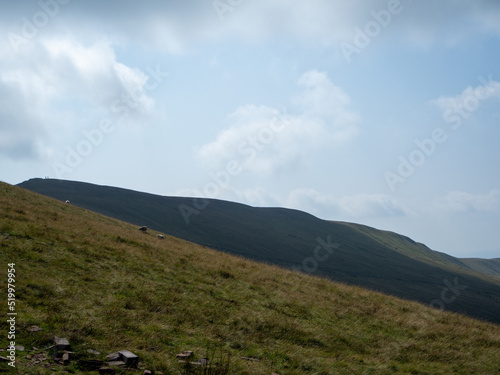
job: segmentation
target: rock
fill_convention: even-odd
[[[183,351],[185,352],[176,355],[176,358],[180,360],[186,360],[192,357],[193,355],[193,351]]]
[[[41,329],[40,327],[36,325],[34,325],[30,326],[27,330],[30,332],[35,332],[42,331],[42,327]]]
[[[71,351],[71,347],[69,341],[65,338],[54,337],[54,340],[57,351],[62,351],[66,350],[67,351]]]
[[[208,358],[202,358],[200,359],[196,362],[194,362],[200,365],[207,365],[209,361]]]
[[[66,351],[62,356],[62,360],[65,365],[69,363],[71,358],[71,355],[75,353]]]
[[[153,372],[150,370],[144,370],[143,375],[153,375]]]
[[[24,346],[19,345],[15,345],[15,350],[18,351],[23,351],[25,350]]]
[[[114,369],[107,367],[102,367],[98,369],[99,375],[115,375],[115,373],[116,373]]]
[[[88,349],[87,352],[91,354],[98,355],[102,354],[101,353],[97,351],[92,349]]]
[[[120,359],[120,356],[118,352],[116,352],[111,354],[110,354],[106,356],[106,359],[109,361],[116,361]]]
[[[139,357],[133,353],[127,350],[122,350],[117,353],[120,355],[120,359],[125,363],[127,367],[137,367],[139,361]]]

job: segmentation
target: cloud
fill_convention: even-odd
[[[221,132],[214,141],[204,145],[196,153],[197,157],[211,168],[221,168],[231,160],[237,160],[244,170],[265,176],[280,170],[292,169],[307,162],[309,155],[324,146],[348,141],[358,134],[360,118],[357,114],[349,110],[349,96],[331,82],[325,74],[317,71],[311,71],[304,74],[298,81],[298,85],[302,90],[297,97],[292,100],[298,110],[293,114],[283,113],[280,109],[266,106],[245,105],[240,107],[226,118],[228,127]]]
[[[32,41],[22,52],[19,59],[12,59],[4,54],[0,59],[0,155],[12,158],[35,158],[50,154],[57,140],[62,140],[76,129],[84,127],[89,123],[96,124],[112,107],[113,102],[133,98],[136,112],[146,114],[151,112],[154,106],[154,101],[146,95],[144,88],[147,80],[146,75],[117,61],[112,47],[109,42],[101,41],[85,46],[73,40],[64,38],[40,38]]]
[[[86,1],[73,1],[63,6],[47,27],[47,31],[57,28],[67,29],[70,25],[73,33],[83,40],[96,37],[103,31],[111,30],[116,38],[124,43],[131,43],[175,54],[185,53],[202,43],[208,43],[233,40],[253,42],[269,40],[286,36],[305,44],[315,43],[324,46],[336,46],[341,42],[352,42],[356,28],[363,29],[367,23],[373,20],[372,12],[379,12],[388,9],[388,0],[345,1],[313,0],[308,1],[262,0],[232,2],[219,0],[227,6],[222,18],[213,5],[214,1],[194,0],[188,2],[155,0],[144,3],[131,0],[126,1],[110,0],[105,2],[90,0]],[[418,45],[453,44],[473,33],[500,34],[500,28],[497,21],[500,15],[500,7],[496,1],[444,0],[440,2],[400,0],[401,13],[393,15],[392,19],[383,32],[383,37],[395,37]],[[8,26],[11,32],[21,33],[23,17],[31,20],[40,7],[22,2],[12,2],[0,16],[0,20]],[[45,29],[38,34],[44,34]]]
[[[444,197],[436,200],[435,206],[440,212],[458,213],[485,212],[498,211],[500,207],[500,190],[494,189],[485,194],[474,194],[456,191],[450,192]]]
[[[381,194],[360,194],[345,196],[339,198],[326,194],[320,193],[313,189],[295,189],[289,195],[286,204],[288,207],[300,209],[328,219],[357,219],[375,217],[406,216],[409,212],[408,209],[389,196]]]
[[[487,80],[483,77],[478,78],[482,84],[475,87],[469,86],[460,94],[455,96],[442,96],[430,102],[436,106],[441,110],[444,115],[454,113],[473,112],[479,107],[481,101],[484,101],[493,98],[500,99],[500,82],[492,80],[491,75]]]
[[[270,192],[265,188],[259,186],[254,188],[239,189],[229,188],[226,194],[228,197],[224,199],[230,199],[235,201],[242,202],[251,206],[260,207],[268,207],[283,206],[282,202],[279,196]]]

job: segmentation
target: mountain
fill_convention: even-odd
[[[70,200],[71,204],[137,225],[143,225],[170,235],[232,254],[321,276],[340,282],[358,286],[413,300],[442,309],[458,312],[500,324],[500,277],[477,272],[477,263],[462,260],[435,251],[402,235],[352,223],[325,221],[300,211],[280,208],[257,208],[226,201],[160,196],[118,188],[71,181],[44,179],[34,179],[21,183],[19,186],[62,201]],[[488,270],[496,270],[492,265]]]
[[[139,355],[139,370],[116,369],[119,374],[142,374],[146,368],[165,374],[193,374],[202,372],[186,370],[178,361],[175,354],[188,350],[194,350],[194,360],[207,356],[214,367],[203,373],[256,375],[274,372],[284,375],[325,374],[495,374],[500,367],[500,326],[386,295],[226,254],[167,235],[161,240],[153,233],[141,233],[136,226],[0,182],[0,251],[6,272],[8,263],[15,269],[15,285],[16,331],[15,344],[24,346],[24,351],[16,351],[15,371],[5,361],[0,361],[0,372],[29,375],[62,373],[97,374],[85,368],[105,359],[106,354],[125,349]],[[53,336],[68,338],[73,353],[65,365],[53,361]],[[9,331],[8,319],[2,319],[0,326],[3,332]],[[7,334],[0,336],[0,346],[7,347]],[[304,218],[303,214],[287,212],[293,217]],[[265,210],[272,217],[277,212]],[[79,195],[71,196],[77,202]]]
[[[500,276],[500,258],[491,259],[469,258],[460,259],[461,263],[467,267],[475,271],[490,275],[496,276]]]

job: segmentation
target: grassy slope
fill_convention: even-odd
[[[5,184],[0,182],[0,252],[4,265],[15,261],[17,274],[18,344],[42,348],[50,344],[53,336],[67,337],[81,356],[89,347],[107,353],[126,348],[138,354],[146,366],[170,374],[178,373],[175,354],[191,348],[201,356],[208,347],[232,355],[232,374],[266,374],[273,370],[283,374],[449,374],[494,374],[500,367],[500,327],[463,316],[432,309],[415,303],[242,259],[170,237],[163,241],[139,232],[133,226]],[[25,356],[18,356],[18,373],[29,374],[55,373],[40,367],[27,368]],[[41,325],[43,332],[30,333],[26,330],[32,324]],[[257,364],[240,360],[239,356],[249,356],[261,359]],[[2,332],[6,332],[7,324],[4,319],[0,323]],[[0,346],[6,346],[5,335],[1,335]],[[65,369],[74,372],[74,364]]]
[[[341,282],[365,287],[428,304],[435,299],[439,299],[445,287],[445,280],[467,286],[453,303],[444,304],[446,309],[489,320],[500,324],[500,277],[481,275],[464,266],[458,259],[434,251],[403,236],[355,224],[325,221],[300,211],[277,208],[255,208],[225,201],[211,200],[208,206],[192,217],[187,225],[179,211],[180,203],[193,208],[193,199],[159,196],[122,189],[68,181],[33,179],[20,185],[62,200],[70,199],[73,204],[129,222],[150,227],[180,238],[238,255],[287,267],[299,265],[307,258],[313,256],[318,237],[326,240],[330,235],[331,241],[342,244],[327,259],[319,263],[315,273]]]
[[[456,258],[447,254],[432,250],[423,244],[416,242],[409,238],[393,232],[380,230],[360,224],[346,223],[348,225],[369,236],[385,246],[422,262],[432,265],[450,269],[456,272],[477,276],[477,273],[481,273],[484,279],[494,283],[498,283],[500,278],[495,276],[500,276],[500,259],[461,258]],[[485,274],[494,277],[484,277]]]
[[[494,276],[500,276],[500,258],[490,259],[466,258],[463,259],[461,259],[462,263],[471,269],[480,272]]]

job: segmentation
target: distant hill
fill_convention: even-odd
[[[500,324],[500,277],[494,276],[496,268],[485,266],[490,263],[486,259],[481,269],[476,262],[465,261],[435,251],[402,235],[351,223],[324,221],[301,211],[279,208],[256,208],[226,201],[160,196],[112,187],[69,181],[46,179],[31,179],[18,186],[64,201],[69,199],[72,204],[137,225],[144,225],[161,232],[222,251],[273,264],[327,277],[336,281],[368,288],[448,310],[467,314],[474,317]],[[486,267],[493,275],[481,273]]]
[[[496,276],[500,276],[500,258],[491,259],[469,258],[463,258],[459,261],[464,265],[475,271],[490,275]]]
[[[16,187],[0,183],[0,253],[5,267],[3,273],[6,281],[8,263],[15,269],[16,345],[24,346],[24,351],[16,350],[16,369],[11,368],[6,361],[0,361],[0,373],[14,373],[26,375],[73,374],[98,374],[89,368],[105,360],[107,354],[126,349],[139,356],[139,370],[116,369],[117,374],[142,374],[146,369],[165,374],[200,374],[203,370],[187,371],[175,355],[189,349],[194,351],[193,361],[207,357],[212,368],[202,373],[258,375],[276,373],[284,375],[349,374],[496,374],[500,366],[500,326],[465,316],[435,309],[414,302],[233,256],[166,235],[164,241],[156,238],[157,232],[142,233],[133,225],[120,221]],[[54,361],[54,336],[68,338],[73,353],[64,363]],[[279,214],[282,220],[303,220],[311,217],[296,212],[263,210],[271,218]],[[0,330],[8,332],[10,326],[6,318],[0,321]],[[134,198],[124,191],[111,189],[117,197]],[[145,205],[151,197],[141,194],[134,196]],[[7,348],[8,338],[0,334],[0,347]],[[66,197],[77,203],[81,196],[68,193]],[[469,298],[466,292],[476,286],[471,284],[460,297]],[[141,205],[132,200],[129,205],[136,208]],[[84,190],[101,188],[79,185]]]

